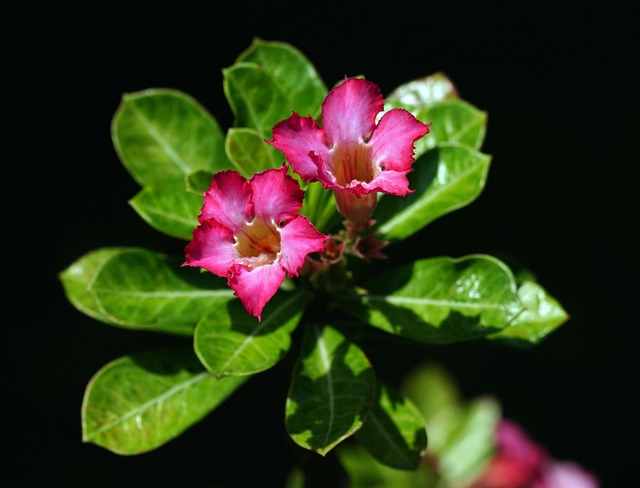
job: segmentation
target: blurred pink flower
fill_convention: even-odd
[[[498,425],[496,432],[496,453],[480,476],[471,484],[469,488],[598,488],[599,484],[595,476],[573,462],[561,462],[554,459],[541,447],[532,441],[520,426],[513,422],[503,418]]]
[[[273,127],[273,139],[267,142],[283,152],[295,172],[308,182],[320,181],[325,188],[334,190],[338,209],[349,221],[361,223],[367,222],[375,209],[377,192],[403,196],[411,192],[406,174],[411,171],[414,158],[414,142],[428,133],[430,124],[421,123],[408,111],[401,109],[393,109],[385,113],[376,125],[376,117],[384,108],[383,96],[378,85],[364,79],[345,77],[345,81],[330,91],[322,105],[322,129],[311,116],[303,117],[294,112],[289,118],[280,122]]]
[[[272,169],[254,174],[248,181],[235,171],[222,171],[214,175],[209,189],[204,196],[204,202],[198,217],[199,225],[194,229],[192,241],[185,248],[186,261],[183,266],[202,267],[219,276],[227,278],[227,282],[248,312],[260,321],[263,308],[274,295],[287,276],[297,276],[309,253],[322,251],[327,236],[317,231],[305,216],[297,214],[302,205],[304,193],[294,179],[287,174],[287,168],[284,164],[280,169]]]

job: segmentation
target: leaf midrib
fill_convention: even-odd
[[[195,376],[171,388],[164,393],[146,402],[111,422],[102,426],[94,431],[92,436],[88,436],[88,438],[92,438],[125,422],[134,416],[145,411],[171,397],[188,388],[194,384],[211,376],[209,372],[201,372]]]

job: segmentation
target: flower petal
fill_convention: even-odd
[[[226,277],[229,269],[232,265],[237,256],[234,249],[234,237],[231,230],[223,226],[213,219],[204,221],[194,229],[192,241],[185,248],[185,252],[186,262],[181,266],[187,266],[202,267],[219,276]]]
[[[243,266],[234,266],[232,273],[228,281],[228,285],[234,290],[234,294],[240,299],[244,307],[250,315],[257,317],[260,322],[262,311],[267,302],[273,297],[284,280],[286,273],[280,264],[276,263],[274,264],[261,266],[250,269]]]
[[[409,182],[406,175],[409,171],[393,171],[387,170],[382,172],[370,182],[360,183],[352,189],[347,188],[357,195],[375,192],[380,192],[400,196],[404,196],[415,191],[410,189],[409,188]]]
[[[209,190],[205,193],[203,206],[198,218],[200,222],[213,218],[219,223],[235,232],[251,219],[251,202],[250,198],[251,188],[247,180],[235,171],[227,170],[214,174]]]
[[[273,139],[266,142],[283,152],[285,157],[295,172],[299,174],[304,181],[313,182],[318,180],[317,167],[310,155],[315,155],[316,158],[326,159],[329,149],[322,130],[311,116],[303,117],[294,112],[291,117],[276,124],[273,128]]]
[[[268,222],[272,220],[277,224],[285,220],[293,218],[302,206],[304,194],[296,180],[287,174],[288,169],[285,164],[279,169],[271,169],[254,174],[249,181],[251,187],[254,216],[260,217]]]
[[[414,160],[414,142],[430,132],[430,124],[425,124],[419,121],[409,112],[403,109],[393,109],[383,115],[371,137],[369,143],[372,147],[372,159],[380,166],[387,170],[406,171],[411,169],[411,164]]]
[[[592,474],[584,469],[579,465],[570,461],[557,462],[559,461],[552,461],[547,464],[544,469],[542,475],[543,480],[534,485],[534,487],[543,488],[598,488],[599,484],[597,478]]]
[[[322,251],[324,248],[324,242],[329,237],[316,230],[305,215],[299,215],[285,224],[280,230],[281,234],[281,252],[279,262],[289,274],[289,277],[297,276],[299,270],[305,262],[305,258],[309,253]]]
[[[351,141],[355,143],[366,138],[375,128],[376,115],[384,109],[384,100],[379,86],[367,80],[358,78],[347,79],[340,85],[331,90],[323,102],[322,111],[322,124],[328,142],[332,145],[340,141]]]
[[[501,455],[517,460],[523,467],[527,467],[533,469],[538,469],[543,463],[548,456],[545,450],[531,439],[521,426],[514,422],[504,418],[499,421],[496,431],[496,438],[498,449]]]

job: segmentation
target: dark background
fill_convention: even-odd
[[[222,89],[222,72],[256,37],[292,43],[309,58],[329,87],[343,76],[365,75],[387,94],[401,83],[442,70],[453,80],[463,99],[488,112],[488,133],[482,150],[493,157],[486,189],[475,202],[432,223],[409,245],[423,256],[504,253],[518,257],[536,273],[539,281],[565,308],[572,318],[535,349],[519,350],[473,343],[390,350],[371,360],[380,375],[395,381],[420,361],[437,359],[454,375],[466,397],[489,393],[499,398],[505,415],[519,422],[557,459],[576,461],[599,476],[603,487],[625,487],[636,477],[638,326],[635,309],[639,268],[636,234],[638,76],[633,70],[638,46],[630,13],[610,2],[597,8],[578,3],[565,7],[530,4],[515,8],[438,2],[400,1],[378,5],[298,2],[295,6],[207,3],[124,3],[32,4],[5,8],[5,60],[6,152],[5,208],[8,229],[4,235],[10,291],[3,344],[5,371],[3,441],[9,449],[1,476],[19,476],[21,486],[45,476],[48,486],[81,487],[172,486],[281,487],[300,450],[285,434],[283,419],[288,370],[283,364],[254,378],[205,420],[162,448],[142,456],[122,457],[81,441],[80,408],[86,382],[105,363],[122,355],[152,349],[174,339],[105,326],[77,312],[65,298],[57,274],[86,252],[108,245],[136,245],[180,255],[185,244],[151,230],[126,203],[139,189],[117,159],[110,138],[110,123],[123,93],[157,86],[184,90],[203,104],[226,129],[233,123]],[[389,254],[402,257],[402,246]]]

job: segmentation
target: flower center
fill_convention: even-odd
[[[275,262],[281,249],[281,242],[280,231],[273,221],[267,222],[259,218],[255,218],[252,222],[245,224],[235,236],[235,249],[240,258],[240,262],[250,267],[262,266],[267,264],[271,264]]]
[[[372,181],[378,175],[371,160],[371,147],[367,144],[361,142],[356,144],[344,144],[338,143],[332,148],[334,165],[333,170],[337,183],[342,186],[346,186],[353,181],[366,182]]]

